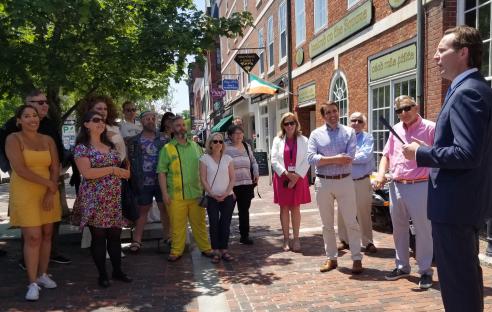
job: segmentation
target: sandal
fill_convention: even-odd
[[[218,264],[220,262],[221,258],[220,254],[217,254],[213,255],[211,262],[215,264]]]
[[[133,253],[138,253],[140,250],[142,246],[142,243],[137,241],[132,241],[131,245],[130,243],[129,251]]]
[[[181,257],[181,255],[172,255],[172,254],[168,256],[167,261],[172,262],[174,262],[178,261]]]
[[[297,239],[294,239],[292,247],[292,251],[297,253],[301,252],[301,246],[300,241],[297,237]]]
[[[227,252],[224,252],[222,255],[222,259],[225,261],[230,262],[235,260],[235,258]]]

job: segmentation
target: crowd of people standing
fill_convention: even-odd
[[[274,203],[279,205],[279,215],[283,236],[282,251],[300,252],[301,205],[311,202],[309,187],[309,168],[314,165],[315,199],[319,210],[326,258],[319,268],[322,273],[338,268],[339,250],[349,249],[352,260],[351,273],[363,273],[362,253],[378,253],[372,234],[371,209],[371,191],[389,184],[396,267],[384,277],[389,281],[410,275],[409,252],[409,220],[413,223],[416,233],[416,253],[420,288],[427,289],[433,285],[432,261],[435,256],[439,271],[444,305],[448,311],[483,311],[483,282],[478,256],[478,227],[489,217],[490,191],[492,168],[490,157],[492,130],[492,91],[477,71],[480,66],[481,40],[476,29],[460,26],[446,32],[434,56],[444,78],[453,81],[436,124],[419,116],[419,106],[411,96],[403,95],[394,100],[395,113],[400,120],[393,128],[385,145],[373,183],[370,178],[375,168],[373,138],[364,129],[368,120],[362,112],[351,113],[348,126],[340,124],[339,107],[335,102],[326,102],[319,105],[324,123],[307,137],[302,135],[300,122],[294,113],[285,113],[280,120],[280,131],[273,141],[270,153],[273,176]],[[74,177],[77,193],[71,220],[82,229],[89,228],[86,237],[99,276],[98,284],[105,288],[111,285],[106,268],[106,254],[112,263],[112,279],[129,283],[133,280],[122,269],[121,233],[123,227],[133,224],[134,232],[129,251],[137,254],[142,246],[142,235],[149,211],[155,201],[160,212],[164,241],[170,245],[169,262],[176,262],[182,257],[185,247],[187,224],[191,226],[194,239],[203,256],[210,257],[213,264],[236,259],[228,250],[232,214],[238,204],[240,243],[251,246],[249,211],[259,176],[258,166],[239,119],[235,120],[226,133],[210,133],[203,147],[188,137],[183,117],[167,112],[162,119],[158,130],[156,112],[142,111],[138,119],[135,104],[128,101],[122,104],[123,120],[117,124],[117,108],[110,97],[98,95],[89,97],[80,103],[79,133],[73,153]],[[65,159],[59,133],[47,117],[48,105],[45,94],[37,90],[26,95],[26,101],[3,129],[10,129],[3,139],[2,169],[11,171],[10,200],[10,223],[23,231],[23,258],[29,282],[26,300],[38,300],[40,287],[56,288],[58,284],[47,274],[49,261],[63,256],[52,253],[61,213],[58,189],[61,164]],[[129,179],[138,217],[131,220],[125,216],[122,204],[130,194],[123,193],[122,182]],[[462,213],[465,203],[450,190],[473,197],[478,211]],[[335,200],[338,214],[338,244],[335,229]],[[467,268],[457,273],[460,265]]]

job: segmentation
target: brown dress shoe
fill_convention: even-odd
[[[347,250],[349,249],[349,244],[345,243],[347,242],[342,241],[337,245],[337,249],[338,251]]]
[[[377,251],[377,249],[373,243],[369,243],[365,248],[365,251],[368,253],[376,253]]]
[[[338,264],[337,265],[337,260],[327,260],[321,265],[320,270],[320,272],[327,272],[337,268]]]
[[[361,260],[354,260],[353,262],[353,266],[351,272],[354,274],[358,274],[362,273],[363,269]]]

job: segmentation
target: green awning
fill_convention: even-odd
[[[225,132],[231,124],[232,122],[233,116],[232,114],[228,116],[223,118],[216,124],[212,127],[211,131],[212,133],[217,132]]]

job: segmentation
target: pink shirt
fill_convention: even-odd
[[[394,180],[399,180],[403,179],[408,180],[427,178],[429,173],[429,168],[421,167],[417,167],[417,164],[415,160],[406,160],[401,149],[403,145],[391,132],[383,150],[383,155],[389,159],[389,168]],[[403,122],[397,123],[394,127],[394,129],[399,136],[405,141],[409,143],[412,142],[412,137],[422,141],[429,145],[432,145],[434,140],[435,127],[435,123],[418,116],[418,120],[408,128],[404,127]]]

